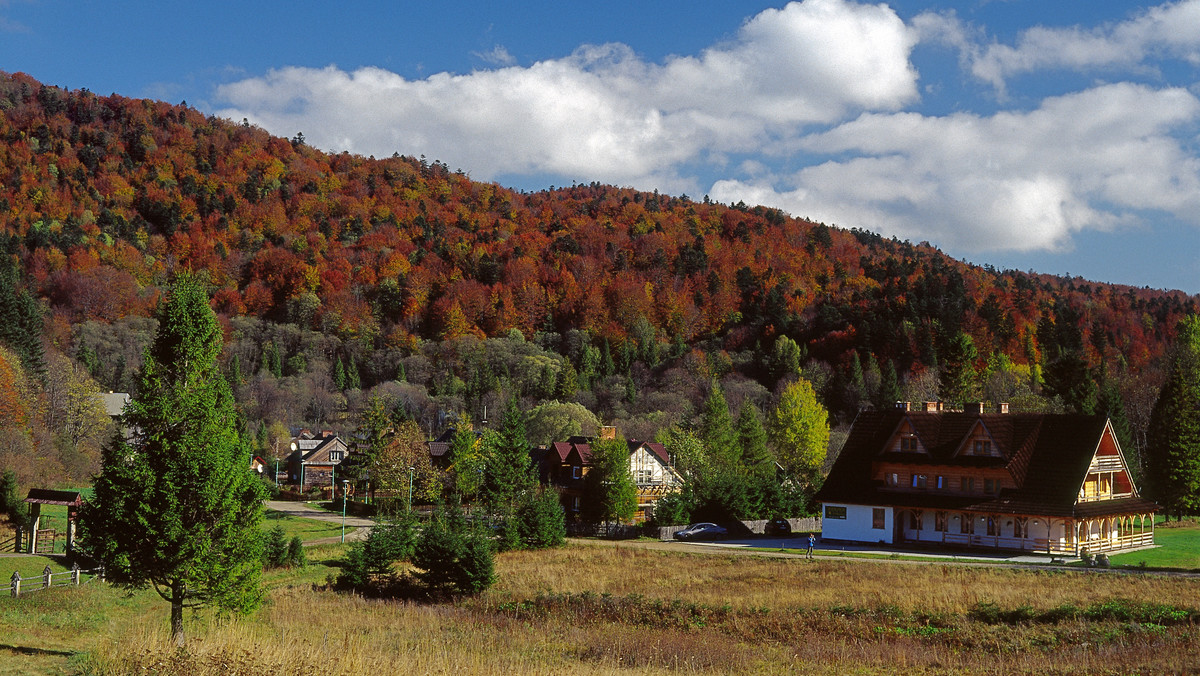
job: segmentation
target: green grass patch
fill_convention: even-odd
[[[1200,523],[1194,517],[1180,522],[1171,521],[1168,525],[1164,520],[1156,520],[1154,536],[1156,548],[1121,554],[1110,555],[1110,563],[1114,566],[1140,566],[1189,570],[1200,569]]]
[[[23,580],[35,577],[40,578],[48,564],[52,573],[61,573],[71,569],[63,565],[60,557],[36,556],[17,556],[15,557],[0,557],[0,586],[7,586],[14,571],[19,572]],[[62,578],[56,578],[55,583],[59,582]]]
[[[285,538],[289,540],[295,536],[299,536],[304,542],[332,537],[341,537],[342,527],[341,523],[334,523],[300,517],[296,517],[272,510],[267,510],[262,521],[262,530],[268,531],[278,526],[283,527]],[[347,526],[345,530],[347,535],[355,531],[355,527]]]

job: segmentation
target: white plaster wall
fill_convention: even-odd
[[[825,503],[825,506],[846,507],[846,520],[822,518],[822,538],[875,543],[882,542],[890,544],[892,539],[894,511],[889,507],[885,507],[885,521],[883,529],[872,529],[874,507],[870,506]]]

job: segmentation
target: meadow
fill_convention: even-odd
[[[370,599],[329,590],[326,584],[345,548],[339,544],[310,548],[308,568],[268,572],[268,603],[250,618],[226,619],[204,612],[189,618],[187,649],[176,652],[167,639],[167,607],[150,592],[126,593],[101,584],[0,600],[0,673],[126,674],[147,671],[169,674],[353,674],[387,670],[458,673],[890,673],[1173,673],[1200,660],[1200,580],[1191,577],[1085,571],[1032,571],[868,561],[778,559],[765,557],[673,553],[626,545],[574,543],[557,550],[501,554],[496,562],[500,582],[482,596],[437,603]]]

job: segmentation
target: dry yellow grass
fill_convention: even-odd
[[[1081,606],[1116,597],[1195,607],[1200,583],[1189,579],[1077,574],[1043,574],[1015,571],[874,563],[779,560],[754,557],[679,555],[629,547],[571,546],[560,550],[506,554],[498,558],[499,585],[481,597],[443,604],[374,600],[297,585],[274,587],[269,604],[251,619],[195,624],[186,652],[169,647],[164,607],[131,623],[98,646],[78,666],[88,674],[271,674],[452,673],[456,674],[865,673],[1175,673],[1200,663],[1200,634],[1195,626],[1144,627],[1125,622],[1070,620],[1052,624],[991,625],[968,619],[965,613],[980,601],[1048,609],[1068,602]],[[917,613],[942,615],[941,623],[914,619]],[[829,612],[833,606],[863,608],[863,612]]]

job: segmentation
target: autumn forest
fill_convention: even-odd
[[[747,402],[766,412],[790,377],[804,375],[830,412],[834,450],[858,409],[900,401],[1009,402],[1013,410],[1109,413],[1135,468],[1178,320],[1197,311],[1197,296],[973,265],[947,257],[936,248],[797,218],[773,209],[589,183],[526,193],[472,180],[468,173],[425,158],[328,154],[306,145],[301,129],[290,139],[174,104],[58,89],[21,74],[0,74],[0,429],[0,466],[16,469],[22,484],[79,484],[96,470],[107,432],[97,431],[93,392],[130,390],[154,331],[153,312],[169,282],[189,270],[205,282],[226,334],[221,362],[242,408],[244,430],[264,457],[284,455],[292,429],[302,426],[352,432],[372,396],[384,396],[434,437],[464,415],[483,422],[515,395],[532,414],[554,402],[572,405],[582,432],[596,422],[617,426],[626,437],[650,439],[674,427],[693,428],[715,382],[735,413]]]

